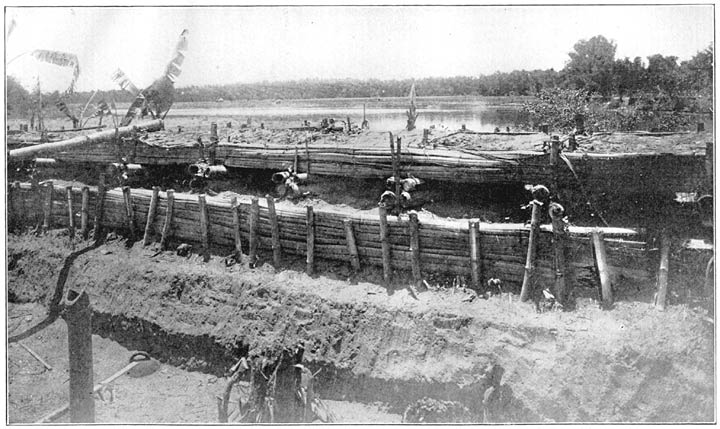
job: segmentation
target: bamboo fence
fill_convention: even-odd
[[[381,219],[378,215],[335,207],[309,208],[283,203],[273,204],[269,211],[267,200],[248,196],[239,196],[232,199],[143,189],[107,189],[102,200],[96,187],[72,187],[14,182],[8,190],[8,219],[13,227],[42,222],[46,228],[81,226],[80,234],[87,235],[91,218],[103,228],[135,233],[142,242],[186,242],[202,244],[201,248],[213,247],[240,250],[246,245],[250,253],[261,252],[278,263],[282,254],[308,257],[308,272],[312,272],[314,260],[318,258],[346,262],[355,269],[368,265],[382,267],[385,260],[389,270],[413,271],[416,279],[429,273],[444,273],[477,278],[478,283],[496,277],[506,282],[519,284],[523,279],[530,227],[523,224],[493,224],[478,222],[407,216],[386,216],[386,230],[381,238]],[[595,282],[592,242],[592,233],[597,230],[604,235],[608,266],[628,276],[648,279],[649,253],[641,231],[621,228],[591,228],[570,226],[566,242],[570,280]],[[555,277],[552,225],[540,225],[538,234],[535,273],[539,282],[551,285]],[[168,220],[169,194],[171,215]],[[43,214],[40,219],[34,213]]]

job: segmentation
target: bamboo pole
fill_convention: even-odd
[[[70,149],[87,144],[94,144],[111,141],[115,138],[128,136],[142,128],[151,131],[156,131],[162,129],[162,120],[154,120],[149,122],[139,123],[136,125],[124,127],[117,129],[102,131],[84,136],[80,136],[57,142],[46,143],[10,150],[8,154],[8,158],[13,160],[17,159],[36,158],[40,154],[57,152]]]
[[[661,234],[660,257],[660,264],[658,274],[656,299],[655,300],[655,306],[661,310],[666,309],[666,299],[668,284],[669,258],[670,248],[670,240],[665,230]]]
[[[89,186],[83,186],[81,190],[81,235],[84,240],[88,238],[89,228]]]
[[[271,233],[273,256],[273,261],[275,268],[279,268],[281,263],[282,255],[282,249],[280,239],[279,225],[275,205],[274,199],[271,195],[266,195],[266,200],[268,208],[268,215],[271,227]]]
[[[534,285],[534,280],[535,262],[537,250],[537,241],[539,232],[540,212],[540,203],[533,200],[530,204],[532,207],[530,229],[528,241],[528,249],[520,298],[523,302],[528,300],[532,296]]]
[[[410,246],[410,249],[412,257],[412,271],[415,284],[416,287],[422,283],[420,255],[419,225],[417,213],[413,211],[409,213]]]
[[[36,175],[31,175],[31,192],[33,196],[32,203],[33,207],[34,221],[32,226],[36,228],[39,232],[41,229],[44,210],[43,202],[44,198],[43,191],[39,184],[39,181]]]
[[[549,214],[552,220],[553,234],[554,261],[555,269],[555,293],[560,304],[566,307],[569,294],[566,283],[566,276],[567,268],[565,256],[566,246],[566,226],[563,217],[564,213],[564,209],[559,203],[551,203],[549,207]]]
[[[607,261],[607,257],[605,243],[603,234],[599,231],[594,231],[592,234],[592,239],[596,266],[600,280],[601,294],[603,305],[607,308],[613,304],[613,297],[611,279],[611,275],[609,271],[609,267]]]
[[[472,284],[474,289],[479,289],[480,285],[479,260],[478,243],[478,232],[479,225],[478,221],[469,221],[469,236],[470,252],[471,268]]]
[[[713,154],[713,150],[714,142],[706,142],[705,166],[706,170],[706,174],[709,179],[712,180],[713,176],[714,163]]]
[[[210,259],[209,246],[210,248],[209,225],[209,216],[207,207],[206,202],[206,198],[204,194],[200,194],[202,195],[198,195],[198,199],[200,219],[200,225],[202,242],[203,250],[203,257],[206,263]]]
[[[152,188],[153,192],[151,198],[147,216],[145,229],[143,239],[143,246],[150,244],[151,236],[153,228],[153,224],[156,216],[158,202],[159,196],[159,187],[155,186]]]
[[[253,196],[251,200],[251,207],[249,219],[249,255],[251,264],[254,264],[257,260],[258,241],[259,217],[259,200],[257,196]]]
[[[13,183],[8,185],[8,195],[7,199],[8,205],[8,222],[9,230],[13,230],[16,225],[17,213],[17,204],[18,196],[17,198],[18,190],[16,186],[17,182]]]
[[[99,177],[98,191],[98,195],[96,205],[95,217],[94,226],[93,237],[96,242],[101,240],[102,232],[103,234],[103,226],[104,206],[106,191],[106,175],[101,173]]]
[[[347,247],[349,252],[351,265],[354,271],[356,272],[360,271],[360,264],[358,251],[354,235],[353,227],[351,219],[347,218],[343,220],[346,236]]]
[[[63,299],[65,311],[65,318],[68,328],[69,369],[70,413],[70,423],[93,423],[95,418],[95,411],[93,393],[93,367],[91,318],[92,314],[88,294],[83,290],[79,292],[69,288]]]
[[[170,189],[166,191],[167,201],[166,214],[162,232],[160,245],[162,250],[165,250],[167,247],[168,241],[172,232],[171,226],[173,221],[174,201],[174,190]]]
[[[233,231],[235,250],[235,258],[237,262],[241,262],[242,258],[242,244],[240,226],[240,208],[237,202],[237,197],[232,197],[231,204]]]
[[[52,212],[53,198],[54,186],[52,181],[47,181],[45,185],[44,199],[43,210],[43,232],[47,231],[50,229],[52,222]]]
[[[132,203],[131,189],[127,186],[124,186],[122,189],[124,200],[127,226],[129,230],[131,240],[134,241],[136,237],[135,225],[134,216],[134,211]]]
[[[66,194],[68,214],[68,231],[71,237],[75,237],[75,223],[73,205],[72,186],[66,186],[65,190]]]
[[[391,280],[391,262],[390,245],[388,239],[387,211],[385,207],[379,207],[379,225],[381,246],[382,250],[383,272],[383,277],[385,285],[388,286]]]
[[[307,244],[306,273],[309,275],[313,275],[314,271],[314,264],[315,242],[315,220],[313,206],[307,206]]]

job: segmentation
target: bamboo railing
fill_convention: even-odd
[[[387,215],[386,230],[382,232],[379,214],[331,207],[309,209],[284,202],[274,202],[269,210],[266,199],[240,195],[232,200],[216,197],[141,189],[108,189],[100,201],[97,187],[70,187],[48,184],[15,183],[10,185],[8,199],[8,218],[12,227],[41,221],[46,228],[71,227],[70,212],[73,219],[72,225],[81,225],[81,234],[87,235],[91,218],[101,222],[102,229],[118,229],[134,233],[142,242],[189,242],[202,244],[203,253],[208,247],[242,250],[247,253],[264,252],[271,255],[268,260],[280,261],[282,254],[308,256],[308,272],[312,272],[314,260],[319,258],[346,262],[355,269],[369,265],[383,267],[385,262],[390,270],[413,271],[415,279],[432,272],[468,276],[483,282],[495,277],[518,285],[523,279],[530,227],[523,224],[494,224],[464,220],[451,220],[404,214],[399,217]],[[647,278],[648,256],[641,232],[622,228],[600,228],[605,240],[608,265],[627,276]],[[592,241],[593,228],[570,226],[566,241],[570,281],[595,281]],[[555,276],[552,225],[540,225],[537,237],[535,272],[539,282],[553,283]],[[41,220],[34,213],[44,213]],[[169,207],[172,214],[168,220]]]

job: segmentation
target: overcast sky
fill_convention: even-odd
[[[617,44],[616,57],[645,57],[658,53],[687,60],[714,40],[713,7],[709,5],[643,5],[639,6],[438,6],[246,7],[228,7],[6,8],[5,32],[14,18],[15,28],[6,42],[6,73],[17,77],[28,87],[39,74],[44,90],[64,89],[70,81],[71,70],[41,64],[24,52],[36,49],[50,49],[75,53],[79,58],[81,71],[77,90],[115,89],[109,75],[119,67],[140,87],[148,85],[162,73],[182,30],[189,29],[189,49],[177,86],[317,78],[371,78],[386,79],[488,74],[498,71],[508,72],[517,69],[563,69],[574,43],[601,34]]]

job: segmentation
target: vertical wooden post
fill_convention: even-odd
[[[528,300],[533,292],[534,282],[535,261],[537,249],[537,243],[539,231],[540,213],[540,206],[538,202],[533,201],[530,203],[532,207],[531,220],[528,243],[528,249],[520,298],[523,302]]]
[[[45,185],[45,189],[43,209],[43,231],[47,231],[51,227],[52,221],[52,212],[53,198],[54,186],[52,181],[48,181]]]
[[[66,189],[66,194],[68,213],[68,231],[71,237],[74,237],[75,233],[75,221],[74,216],[73,203],[72,186],[66,186],[65,191]]]
[[[32,210],[34,221],[32,226],[39,230],[42,225],[43,203],[44,198],[43,193],[43,189],[39,186],[39,181],[36,175],[32,175],[31,182]]]
[[[210,239],[209,236],[209,220],[208,211],[206,203],[206,196],[202,194],[198,196],[199,211],[200,223],[200,227],[201,237],[203,249],[203,256],[205,263],[210,259],[209,250]]]
[[[388,286],[391,280],[391,262],[390,245],[388,237],[387,211],[385,207],[379,207],[379,218],[380,238],[382,251],[383,269],[383,277],[385,285]]]
[[[419,220],[416,212],[413,211],[409,213],[410,246],[412,261],[412,270],[415,286],[419,286],[422,282],[420,255],[419,226]]]
[[[103,231],[103,226],[104,204],[106,189],[105,184],[106,178],[105,174],[100,174],[99,179],[98,190],[94,223],[93,239],[100,242]]]
[[[310,139],[305,139],[305,145],[307,161],[306,169],[306,173],[308,176],[309,179],[310,177],[311,172],[310,169],[311,163],[309,149],[309,145],[308,140]]]
[[[713,142],[706,142],[706,151],[705,160],[706,174],[709,179],[712,180],[713,176],[714,163],[713,156]]]
[[[594,251],[596,267],[600,278],[601,293],[603,304],[606,308],[613,304],[613,299],[611,277],[608,265],[605,245],[603,235],[601,231],[596,230],[592,234],[593,247]]]
[[[145,229],[143,239],[143,246],[147,246],[150,242],[154,222],[156,215],[159,196],[159,189],[156,185],[152,189],[153,191],[150,202],[147,216]]]
[[[313,206],[307,206],[307,217],[306,221],[307,231],[307,244],[306,273],[311,276],[314,272],[314,258],[315,236],[315,224]]]
[[[361,269],[360,264],[358,251],[356,243],[351,219],[345,219],[343,220],[346,236],[346,242],[348,250],[350,257],[350,262],[353,269],[356,273]]]
[[[16,206],[17,204],[17,193],[16,182],[8,185],[7,205],[8,219],[8,226],[9,230],[13,230],[16,225],[17,214],[18,210]]]
[[[124,186],[122,189],[124,199],[126,216],[126,220],[130,235],[130,240],[135,241],[136,235],[134,217],[134,211],[132,203],[131,189],[127,186]]]
[[[231,202],[231,207],[233,223],[233,230],[235,246],[235,260],[240,263],[242,259],[242,243],[240,227],[240,208],[237,202],[237,197],[232,197]]]
[[[84,240],[88,239],[89,227],[89,187],[84,185],[81,189],[81,235]]]
[[[267,201],[269,219],[271,227],[271,232],[273,256],[273,263],[276,269],[281,265],[282,251],[280,240],[279,226],[274,199],[271,195],[266,195],[266,203]]]
[[[251,207],[249,219],[249,251],[250,263],[253,264],[257,261],[258,239],[259,208],[259,201],[258,197],[253,196],[251,199]]]
[[[563,219],[564,213],[564,209],[559,203],[551,203],[548,210],[552,220],[553,234],[554,261],[555,269],[555,293],[560,304],[566,306],[569,294],[567,289],[566,280],[566,275],[567,269],[565,257],[566,226]]]
[[[469,221],[469,238],[470,250],[471,272],[473,288],[475,289],[479,289],[480,283],[478,241],[479,225],[478,221]]]
[[[392,168],[393,172],[393,178],[395,185],[395,190],[396,206],[392,208],[392,212],[396,210],[398,206],[397,202],[400,198],[399,189],[399,178],[398,163],[396,155],[395,146],[395,140],[392,132],[389,132],[390,145],[391,155]]]
[[[664,310],[666,306],[666,299],[668,283],[669,260],[670,246],[670,241],[666,231],[662,231],[661,235],[660,254],[660,264],[658,274],[658,287],[655,302],[655,306],[662,310]]]
[[[173,218],[174,204],[174,190],[170,189],[166,191],[167,201],[166,214],[162,232],[160,245],[162,250],[166,249],[171,232],[171,226]]]
[[[95,411],[93,393],[93,374],[91,312],[88,294],[83,290],[79,292],[69,288],[64,297],[65,318],[68,328],[69,378],[70,405],[69,410],[71,423],[94,423],[95,417]]]
[[[396,143],[396,160],[395,181],[396,205],[395,209],[398,217],[402,210],[402,195],[401,197],[402,190],[400,181],[401,161],[401,138],[397,136]]]

